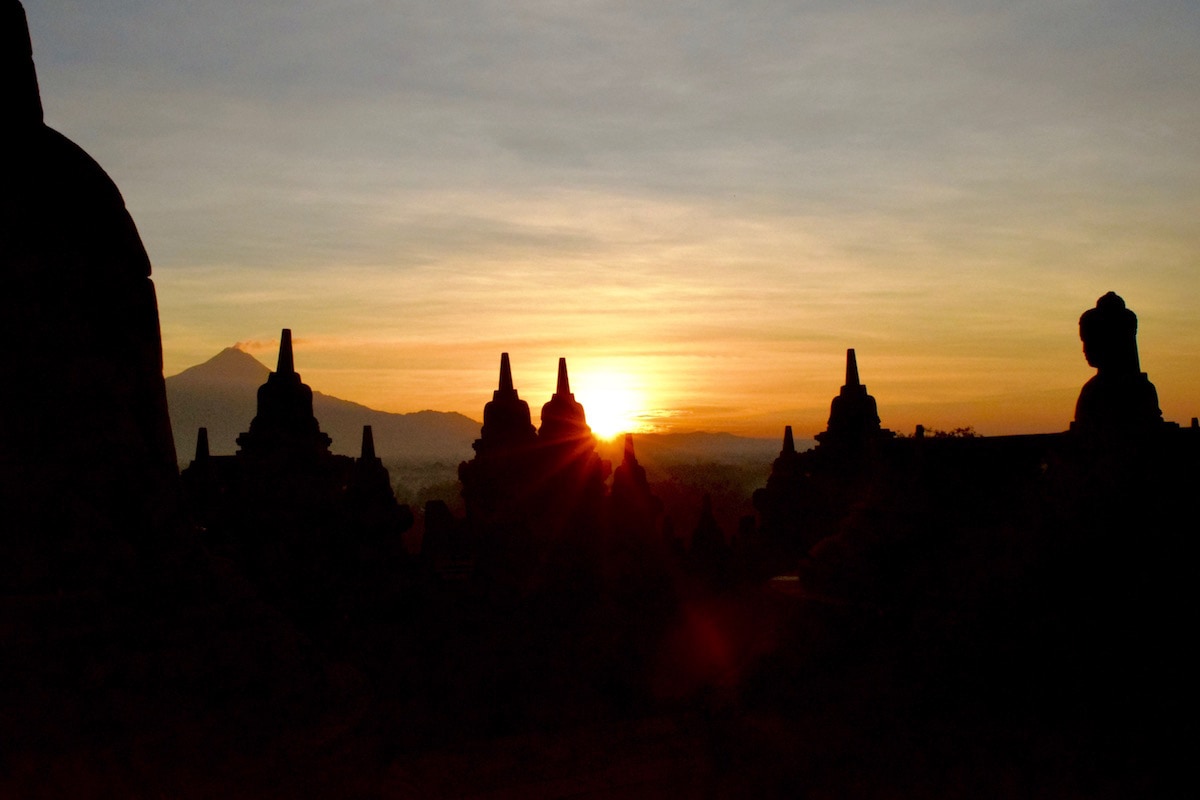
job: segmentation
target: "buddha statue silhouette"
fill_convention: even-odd
[[[1137,318],[1121,297],[1111,291],[1097,300],[1095,308],[1087,310],[1080,318],[1079,327],[1085,357],[1089,365],[1097,368],[1097,374],[1084,385],[1078,398],[1072,430],[1095,435],[1125,435],[1151,432],[1163,423],[1156,390],[1140,367],[1136,338]]]

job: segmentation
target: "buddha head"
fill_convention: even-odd
[[[1137,315],[1127,308],[1123,299],[1113,292],[1109,292],[1097,300],[1095,308],[1087,310],[1080,318],[1079,327],[1085,359],[1102,374],[1115,373],[1141,373],[1136,341],[1137,325]]]

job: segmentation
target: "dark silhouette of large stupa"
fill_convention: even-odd
[[[158,314],[149,259],[118,189],[100,166],[73,142],[45,125],[24,10],[16,0],[5,0],[0,8],[0,104],[5,110],[3,229],[0,245],[4,290],[0,295],[0,334],[6,344],[6,372],[0,402],[0,505],[12,524],[5,543],[28,555],[30,549],[54,549],[53,539],[78,539],[71,547],[88,549],[109,538],[136,541],[156,536],[172,512],[177,469],[164,388]]]

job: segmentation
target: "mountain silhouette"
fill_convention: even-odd
[[[231,346],[207,361],[166,379],[168,404],[179,460],[186,465],[194,455],[197,430],[202,426],[207,428],[212,454],[233,454],[237,436],[247,430],[256,413],[257,390],[267,379],[271,370],[249,354]],[[377,454],[385,460],[459,460],[469,457],[473,440],[479,435],[480,423],[455,412],[424,411],[401,414],[386,412],[314,391],[313,411],[323,430],[332,437],[331,451],[347,455],[358,455],[364,425],[372,425]]]

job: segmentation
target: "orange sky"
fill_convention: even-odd
[[[1005,3],[701,1],[684,7],[620,3],[467,2],[149,4],[125,0],[96,0],[84,5],[26,3],[47,122],[91,152],[121,188],[155,266],[167,375],[202,361],[238,341],[268,343],[252,351],[269,364],[280,327],[294,329],[299,370],[313,388],[390,411],[455,410],[478,418],[494,387],[500,351],[511,352],[517,388],[536,410],[550,394],[558,356],[567,356],[579,399],[587,406],[589,375],[625,375],[645,397],[645,425],[777,436],[788,423],[803,437],[822,430],[850,346],[888,428],[973,426],[983,434],[1063,430],[1088,375],[1076,333],[1077,316],[1107,290],[1118,291],[1140,317],[1142,365],[1157,386],[1166,418],[1185,423],[1200,412],[1200,104],[1200,18],[1188,4],[1165,2]]]

